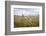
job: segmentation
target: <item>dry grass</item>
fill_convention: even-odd
[[[14,27],[35,27],[39,26],[39,16],[14,16]]]

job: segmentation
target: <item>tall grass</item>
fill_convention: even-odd
[[[14,27],[38,27],[39,25],[39,16],[14,16]]]

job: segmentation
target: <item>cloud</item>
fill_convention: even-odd
[[[35,16],[39,15],[39,9],[37,8],[18,8],[14,9],[14,15],[22,16],[22,13],[25,17],[26,16],[30,15]]]

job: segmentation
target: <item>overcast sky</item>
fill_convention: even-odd
[[[28,15],[35,16],[39,15],[39,9],[37,8],[17,8],[15,9],[14,10],[14,15],[22,16],[22,14],[25,16],[30,16]]]

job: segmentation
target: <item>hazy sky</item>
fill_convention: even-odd
[[[18,8],[14,9],[14,15],[22,16],[22,14],[25,16],[32,15],[30,16],[35,16],[39,15],[39,9],[37,8]]]

